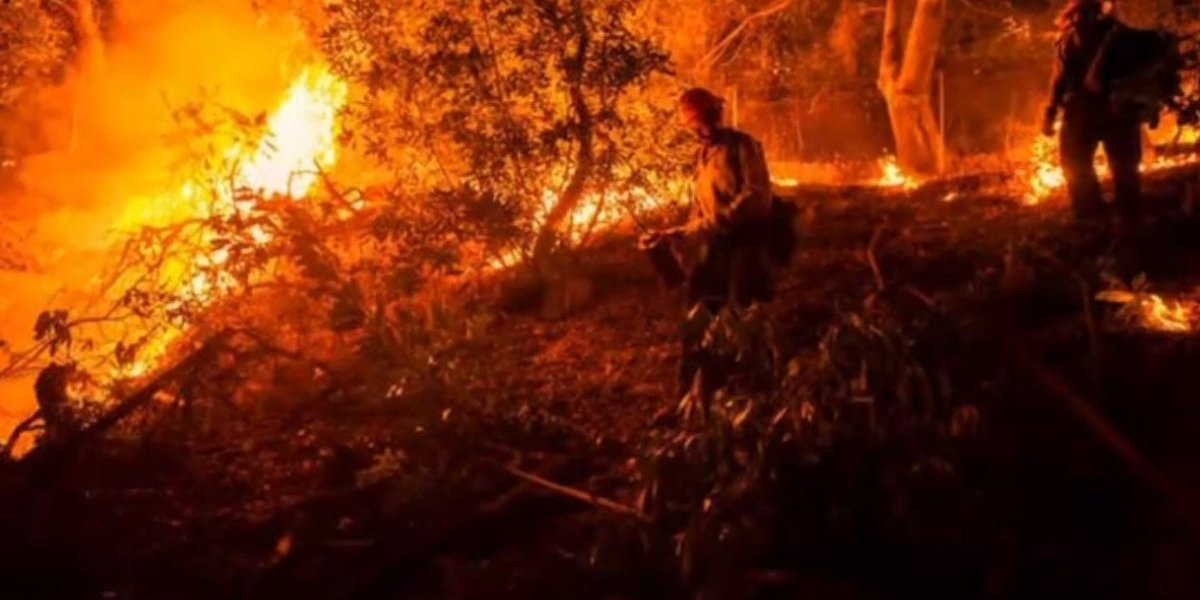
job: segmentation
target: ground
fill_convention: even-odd
[[[208,418],[131,425],[48,466],[3,465],[5,579],[32,586],[39,597],[123,598],[300,597],[304,598],[751,597],[878,598],[1196,598],[1197,518],[1195,473],[1200,413],[1195,401],[1197,338],[1124,326],[1113,309],[1095,302],[1105,271],[1130,280],[1143,271],[1159,294],[1189,294],[1200,281],[1199,220],[1189,212],[1191,171],[1157,175],[1149,188],[1153,219],[1139,244],[1115,244],[1106,226],[1072,223],[1061,200],[1030,208],[973,180],[934,184],[918,190],[802,190],[793,192],[805,216],[803,247],[768,312],[783,382],[775,393],[751,398],[741,416],[737,396],[728,400],[730,419],[697,425],[676,416],[679,298],[661,288],[627,237],[615,236],[584,252],[574,269],[590,282],[589,291],[565,310],[493,312],[486,334],[443,358],[471,372],[454,386],[426,386],[387,398],[345,395],[217,409]],[[795,441],[812,427],[812,445]],[[783,419],[797,424],[778,437]]]

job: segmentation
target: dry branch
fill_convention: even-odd
[[[41,412],[37,411],[17,425],[10,434],[6,442],[0,450],[0,461],[11,459],[13,450],[22,437],[27,433],[34,430],[36,424],[42,417]]]
[[[746,18],[719,42],[703,57],[697,62],[697,68],[702,72],[707,72],[754,22],[771,16],[788,8],[793,4],[795,0],[779,0],[773,4],[757,12],[750,15]]]
[[[502,470],[518,478],[559,494],[581,501],[592,506],[634,518],[645,523],[651,523],[652,519],[646,514],[635,508],[574,488],[560,484],[516,468],[509,465],[497,464]]]
[[[877,248],[882,236],[884,229],[884,225],[880,225],[874,231],[866,252],[867,259],[874,276],[877,289],[877,293],[883,291],[886,287],[885,279],[877,259]]]
[[[229,334],[223,332],[211,337],[196,350],[156,376],[93,423],[65,437],[60,441],[41,446],[34,450],[23,462],[31,467],[31,471],[35,472],[68,457],[85,444],[106,432],[141,408],[149,404],[162,389],[185,373],[211,357],[214,352],[225,345]]]

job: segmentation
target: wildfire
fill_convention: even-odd
[[[1027,191],[1025,195],[1025,202],[1030,205],[1036,205],[1058,192],[1066,186],[1066,176],[1059,162],[1057,138],[1040,136],[1034,141],[1030,154],[1031,158],[1025,174]],[[1139,169],[1143,174],[1193,164],[1200,162],[1200,154],[1157,155],[1152,160],[1141,163]],[[1102,152],[1097,155],[1095,163],[1097,174],[1102,178],[1108,178],[1111,174],[1106,156]]]
[[[1200,314],[1200,302],[1190,299],[1181,299],[1167,300],[1157,294],[1118,289],[1105,291],[1097,295],[1097,300],[1103,302],[1120,306],[1119,319],[1126,324],[1147,330],[1171,333],[1188,333],[1193,331],[1193,322]]]
[[[1150,294],[1144,298],[1141,304],[1142,317],[1146,327],[1153,330],[1177,333],[1186,333],[1192,330],[1189,307],[1184,303],[1179,301],[1166,302],[1160,295]]]
[[[614,226],[630,214],[638,214],[651,211],[663,205],[662,201],[641,189],[635,189],[623,194],[590,192],[584,195],[569,217],[564,230],[568,239],[575,244],[580,243],[593,231]],[[553,190],[547,190],[542,197],[541,209],[535,217],[535,222],[540,224],[558,201],[558,193]]]
[[[281,105],[268,121],[268,134],[241,165],[239,185],[266,193],[300,198],[306,195],[318,178],[318,169],[331,167],[337,161],[337,115],[346,101],[348,86],[325,68],[309,66],[293,81]],[[235,147],[230,153],[235,156],[241,152]]]
[[[1025,197],[1026,203],[1030,205],[1038,204],[1062,188],[1066,182],[1065,175],[1057,160],[1057,149],[1058,145],[1054,138],[1043,136],[1039,136],[1034,143],[1032,150],[1031,169],[1027,183],[1029,190]]]
[[[887,155],[881,160],[880,165],[882,169],[882,176],[877,180],[877,184],[883,187],[899,187],[907,189],[913,189],[918,187],[919,183],[915,178],[911,177],[905,173],[898,163],[896,157],[892,155]]]
[[[267,120],[266,133],[253,147],[233,144],[223,156],[236,169],[233,181],[215,185],[216,196],[208,206],[199,204],[195,185],[189,181],[172,196],[156,199],[160,206],[169,207],[170,218],[177,221],[212,214],[230,214],[237,210],[235,199],[237,189],[250,189],[267,196],[285,196],[298,199],[307,195],[317,181],[320,170],[332,167],[337,159],[337,115],[347,100],[347,85],[322,66],[308,66],[294,79],[279,106]],[[163,265],[164,270],[177,271],[181,277],[180,292],[206,303],[214,301],[231,282],[214,281],[203,271],[224,263],[227,257],[223,250],[191,257],[191,264]],[[149,372],[166,353],[171,343],[182,334],[182,330],[172,327],[152,333],[142,347],[138,360],[115,373],[116,377],[137,377]],[[135,202],[125,219],[126,223],[139,224],[138,219],[147,217],[146,207]],[[260,233],[255,236],[261,244],[270,240],[268,234]],[[157,215],[166,214],[159,207]]]

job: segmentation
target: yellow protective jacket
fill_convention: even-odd
[[[745,231],[765,222],[769,217],[772,195],[768,169],[762,145],[750,135],[733,129],[719,128],[705,142],[697,157],[695,173],[692,209],[687,228],[689,232],[703,235],[722,232]]]

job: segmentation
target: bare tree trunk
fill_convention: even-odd
[[[593,121],[591,111],[587,104],[583,89],[586,64],[591,41],[581,0],[575,0],[572,4],[575,15],[575,24],[579,38],[570,68],[571,79],[568,83],[571,106],[576,118],[578,148],[573,173],[562,194],[548,213],[535,243],[533,259],[540,267],[554,248],[555,241],[564,224],[582,200],[585,189],[595,169],[595,159]]]
[[[878,84],[888,106],[899,164],[908,173],[921,176],[937,175],[940,170],[941,133],[932,106],[932,94],[934,67],[945,18],[945,0],[916,0],[916,8],[906,43],[901,28],[900,0],[887,0],[881,60]]]

